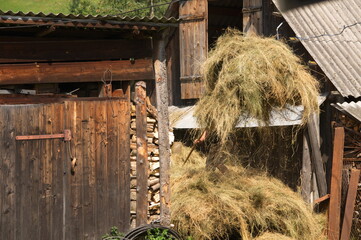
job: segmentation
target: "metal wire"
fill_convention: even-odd
[[[352,27],[357,25],[361,25],[361,22],[355,22],[355,23],[348,25],[344,25],[340,32],[331,34],[327,33],[322,34],[313,36],[305,37],[297,36],[295,37],[301,41],[310,41],[310,40],[319,38],[324,37],[333,37],[337,36],[342,35],[345,30]]]

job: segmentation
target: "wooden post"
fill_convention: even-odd
[[[344,142],[344,127],[336,127],[335,130],[333,148],[333,152],[331,184],[329,212],[328,227],[328,240],[340,240],[340,226],[341,204],[341,188],[343,160]]]
[[[154,36],[154,65],[156,85],[156,93],[158,116],[159,145],[160,159],[160,194],[161,224],[166,226],[170,225],[170,172],[170,154],[169,131],[168,99],[167,77],[166,60],[165,49],[165,45],[163,36]]]
[[[319,193],[319,197],[322,197],[327,194],[327,185],[324,167],[323,164],[322,159],[319,142],[318,129],[319,127],[316,120],[316,116],[314,113],[309,119],[307,126],[308,128],[308,134],[309,134],[312,156],[313,164],[316,176],[317,184]]]
[[[262,13],[262,0],[243,0],[243,10],[242,8],[243,16],[243,32],[249,34],[254,34],[261,35],[263,34]]]
[[[147,131],[147,122],[146,95],[146,84],[143,80],[136,83],[135,91],[136,113],[136,125],[137,147],[136,178],[137,176],[137,195],[136,199],[137,203],[136,210],[136,225],[139,226],[147,223],[148,203],[148,160],[147,137],[146,135]]]
[[[303,198],[307,203],[311,203],[311,194],[312,188],[311,190],[312,184],[312,167],[310,154],[309,143],[308,134],[306,128],[303,135],[303,151],[302,160],[301,181],[301,194]]]
[[[357,192],[360,176],[360,170],[356,169],[352,169],[351,172],[350,184],[349,184],[346,202],[345,209],[344,217],[342,226],[341,239],[342,240],[349,240],[351,231],[353,214],[354,213],[355,203]]]

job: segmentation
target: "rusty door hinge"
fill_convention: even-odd
[[[65,129],[63,134],[58,134],[40,135],[36,135],[20,136],[16,136],[15,140],[31,140],[48,139],[56,139],[63,138],[65,142],[66,141],[70,141],[72,137],[71,136],[71,132],[69,129]]]

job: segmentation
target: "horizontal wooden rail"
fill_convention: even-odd
[[[151,59],[142,59],[133,61],[126,60],[114,61],[77,62],[51,63],[14,64],[6,64],[0,65],[0,84],[25,84],[48,83],[86,82],[98,82],[102,81],[104,72],[109,70],[111,73],[113,81],[144,80],[154,79],[153,68],[153,64]]]

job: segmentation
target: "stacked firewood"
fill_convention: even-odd
[[[151,221],[159,219],[160,215],[160,197],[159,190],[160,192],[159,170],[160,166],[159,159],[158,132],[157,121],[155,118],[154,114],[148,113],[147,120],[147,140],[149,168],[148,187],[148,220]],[[132,219],[131,226],[134,227],[136,219],[136,190],[137,186],[136,181],[136,157],[137,153],[136,136],[136,110],[135,105],[132,105],[131,118],[130,146],[131,148],[130,160],[131,166],[131,211]]]

